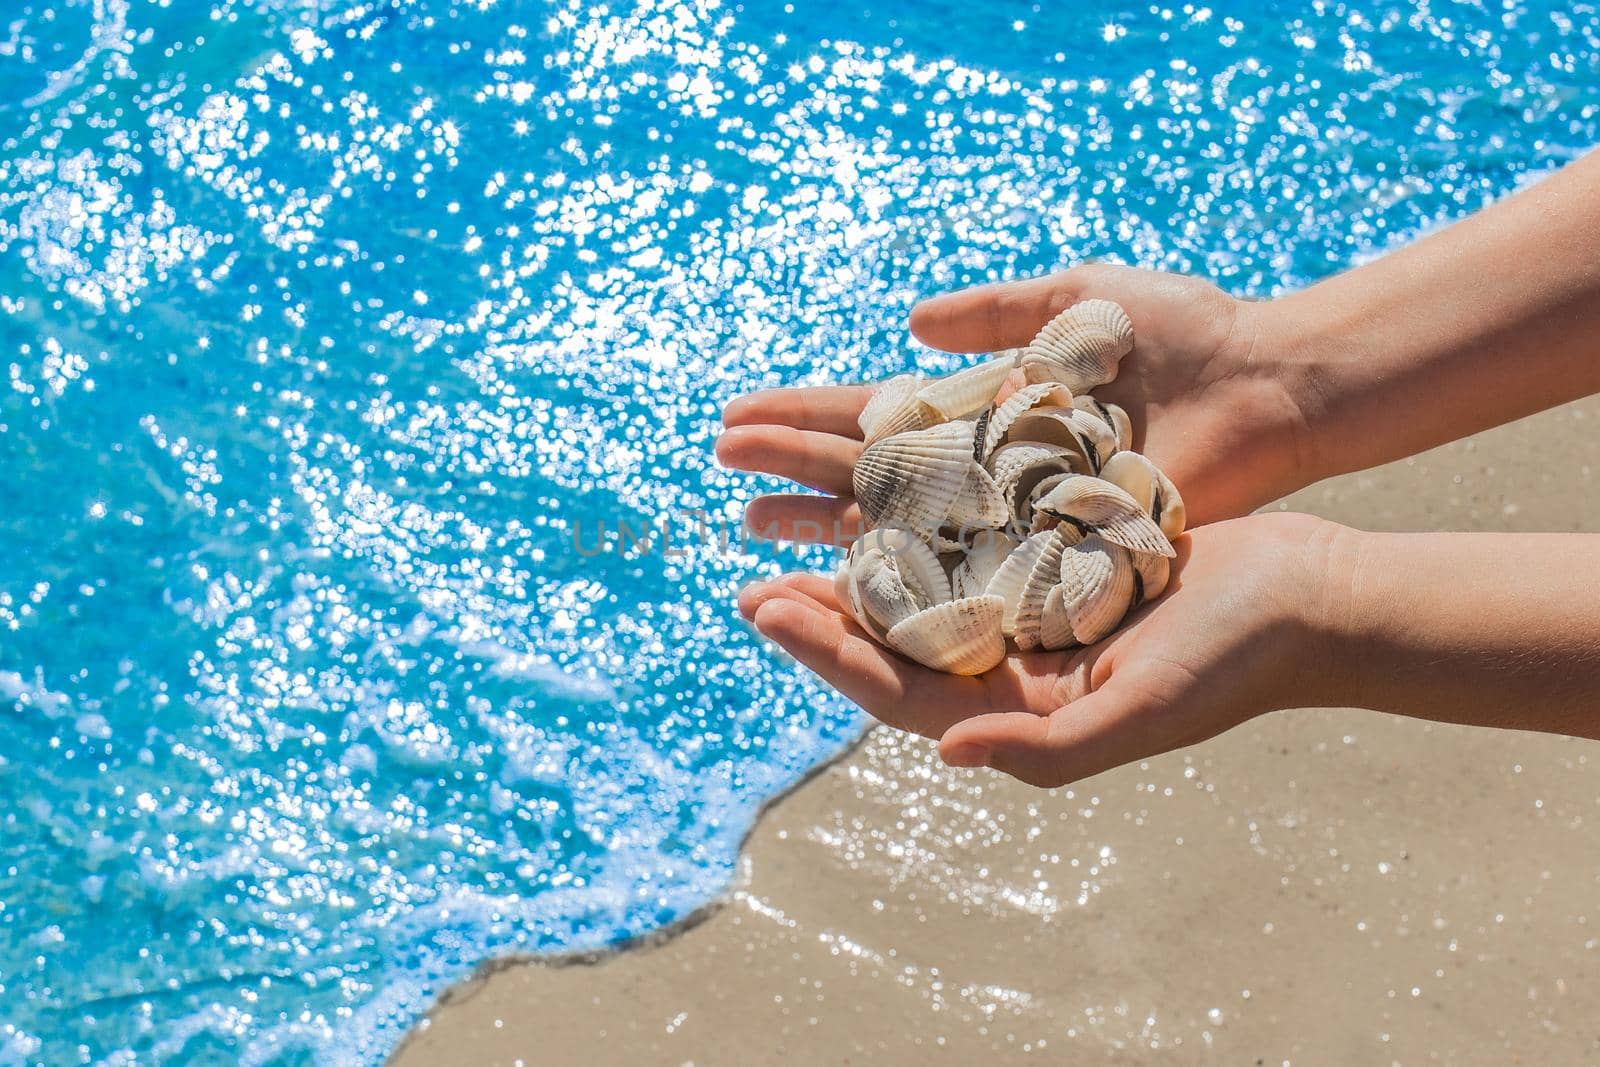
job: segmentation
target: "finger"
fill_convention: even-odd
[[[789,599],[816,612],[829,612],[833,610],[828,604],[817,600],[798,587],[795,581],[797,574],[786,574],[775,580],[752,582],[741,590],[738,597],[738,606],[742,614],[752,622],[761,605],[776,599]],[[828,602],[833,600],[830,592]]]
[[[773,425],[735,427],[724,432],[716,442],[716,455],[720,462],[733,469],[773,474],[825,492],[846,496],[850,491],[853,466],[862,449],[860,443],[836,435]]]
[[[836,612],[848,618],[848,612],[840,603],[835,588],[834,580],[830,577],[806,572],[793,572],[782,576],[778,581],[786,587],[804,595],[827,610]]]
[[[735,398],[723,410],[723,423],[728,427],[751,425],[778,425],[858,439],[862,437],[857,419],[875,387],[871,385],[834,386],[764,390]]]
[[[922,343],[950,352],[983,352],[1027,345],[1045,323],[1065,309],[1083,298],[1083,288],[1101,267],[1087,265],[1041,277],[985,285],[934,297],[915,306],[910,315],[910,330]]]
[[[983,687],[981,694],[961,694],[964,708],[969,701],[988,713],[1004,710],[1025,710],[1040,716],[1089,692],[1094,665],[1108,649],[1108,643],[1103,643],[1073,652],[1056,652],[1010,655],[996,667],[972,679]],[[830,611],[837,612],[853,623],[854,619],[840,600],[833,577],[803,572],[784,574],[778,582]]]
[[[878,645],[839,612],[814,610],[793,598],[802,595],[792,588],[781,588],[757,607],[754,620],[757,629],[878,720],[895,728],[937,738],[962,719],[985,711],[983,684],[975,679],[937,673],[906,661]]]
[[[863,533],[863,523],[859,508],[852,500],[838,497],[791,494],[764,495],[751,502],[745,513],[745,524],[760,537],[766,540],[833,545],[837,547],[847,547]]]
[[[1151,711],[1132,684],[1113,679],[1102,687],[1044,717],[1016,713],[979,716],[956,724],[940,738],[940,756],[953,767],[988,766],[1040,787],[1061,786],[1170,748],[1142,728]]]

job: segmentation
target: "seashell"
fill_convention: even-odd
[[[868,446],[857,460],[852,479],[854,494],[870,527],[889,526],[933,533],[942,524],[966,484],[972,464],[973,423],[958,421],[889,436]]]
[[[974,422],[974,460],[981,464],[988,454],[986,444],[989,426],[996,408],[992,406],[979,413]]]
[[[903,374],[887,380],[874,391],[858,417],[858,423],[867,444],[896,434],[925,428],[934,422],[916,400],[916,393],[927,383],[917,374]]]
[[[1110,459],[1100,473],[1100,477],[1126,490],[1152,517],[1169,541],[1177,538],[1185,528],[1186,510],[1181,496],[1169,478],[1144,455],[1130,452],[1121,452]]]
[[[867,533],[853,545],[835,581],[835,592],[863,628],[882,637],[890,628],[920,611],[951,599],[951,586],[938,557],[929,545],[904,531],[892,530],[875,530]]]
[[[1097,416],[1112,428],[1117,451],[1125,451],[1133,448],[1133,429],[1131,420],[1126,411],[1117,405],[1102,401],[1091,395],[1074,397],[1073,403],[1074,407]]]
[[[1059,406],[1070,406],[1074,401],[1071,392],[1066,386],[1056,382],[1043,382],[1022,387],[1001,403],[995,406],[988,421],[980,458],[986,459],[997,448],[1007,440],[1011,426],[1018,417],[1035,406],[1047,404]]]
[[[1119,486],[1099,478],[1077,475],[1063,479],[1047,494],[1034,505],[1034,521],[1037,526],[1042,519],[1054,518],[1100,534],[1107,540],[1134,551],[1149,552],[1168,557],[1175,556],[1175,552],[1164,533],[1136,499]]]
[[[1068,477],[1073,475],[1057,473],[1049,476],[1040,481],[1017,508],[1016,513],[1019,517],[1016,524],[1021,527],[1021,515],[1029,518],[1028,533],[1031,534],[1054,528],[1061,525],[1060,519],[1043,515],[1038,510],[1037,503]]]
[[[961,552],[960,561],[951,573],[952,593],[957,598],[985,595],[991,581],[1001,566],[1012,554],[1019,545],[1018,541],[1002,532],[994,530],[985,530],[974,536],[971,546]]]
[[[1131,556],[1135,572],[1135,593],[1132,607],[1157,599],[1163,593],[1169,581],[1171,564],[1167,557],[1151,553],[1133,552]]]
[[[1004,526],[1012,519],[1012,512],[994,479],[979,463],[972,461],[969,465],[967,481],[949,509],[945,520],[947,525],[962,528],[980,527],[991,528]]]
[[[1130,553],[1124,548],[1092,534],[1062,552],[1059,570],[1059,584],[1053,588],[1045,603],[1041,626],[1041,641],[1046,649],[1059,649],[1074,643],[1090,646],[1113,631],[1131,606],[1135,594],[1136,574]]]
[[[1118,449],[1115,430],[1097,414],[1074,407],[1058,406],[1037,406],[1018,416],[1010,426],[1010,436],[1016,440],[1059,445],[1075,449],[1083,456],[1088,470],[1095,473]]]
[[[1003,357],[993,359],[926,383],[916,394],[916,399],[936,414],[936,421],[948,421],[977,413],[990,406],[1016,364],[1012,359]]]
[[[1004,605],[1000,597],[986,595],[960,599],[932,606],[904,620],[888,631],[885,642],[894,650],[929,668],[961,675],[978,675],[998,665],[1005,658],[1006,650],[1001,627]]]
[[[1044,479],[1053,475],[1085,473],[1085,462],[1079,452],[1065,446],[1018,441],[1002,445],[989,456],[986,465],[992,474],[1003,499],[1019,521],[1027,521],[1032,512],[1022,510],[1034,488]]]
[[[1044,608],[1052,590],[1060,584],[1060,567],[1064,552],[1080,540],[1081,535],[1071,527],[1059,527],[1044,534],[1041,549],[1021,586],[1017,599],[1011,634],[1020,650],[1029,651],[1042,647],[1042,628]]]
[[[1067,385],[1074,394],[1087,392],[1116,378],[1119,360],[1133,347],[1132,325],[1122,308],[1109,300],[1088,300],[1069,307],[1044,326],[1024,351],[1021,364],[1028,382],[1058,381]]]
[[[1037,562],[1057,539],[1052,530],[1030,536],[1019,543],[995,571],[986,588],[986,593],[1001,597],[1005,607],[1002,622],[1002,631],[1007,637],[1014,636],[1017,610],[1024,587]]]

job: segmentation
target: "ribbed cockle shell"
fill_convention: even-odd
[[[1044,326],[1025,350],[1021,363],[1028,382],[1058,381],[1067,385],[1074,394],[1085,393],[1116,378],[1119,360],[1133,347],[1132,325],[1122,307],[1110,301],[1090,300],[1069,307]]]
[[[945,522],[947,526],[959,528],[995,528],[1005,526],[1012,518],[1011,509],[992,476],[974,460],[969,466],[966,483],[950,507]]]
[[[1112,428],[1118,451],[1125,451],[1133,448],[1133,429],[1131,420],[1126,411],[1117,405],[1102,401],[1091,395],[1074,397],[1073,406],[1081,410],[1095,415]]]
[[[1131,606],[1135,589],[1135,572],[1130,553],[1124,548],[1093,534],[1063,551],[1059,567],[1059,583],[1047,597],[1041,622],[1041,641],[1046,649],[1060,649],[1072,644],[1092,645],[1113,631]]]
[[[950,600],[952,596],[950,583],[936,555],[927,543],[905,531],[893,530],[874,530],[867,533],[853,545],[836,579],[835,592],[862,627],[882,638],[893,626],[930,606]]]
[[[890,647],[915,661],[933,669],[961,675],[978,675],[998,665],[1005,658],[1005,643],[1001,628],[1004,604],[997,596],[978,596],[951,601],[931,607],[901,622],[888,632],[885,639]]]
[[[1028,651],[1043,647],[1042,625],[1045,607],[1051,593],[1060,583],[1060,565],[1063,553],[1079,542],[1081,535],[1071,526],[1063,526],[1047,532],[1041,550],[1033,564],[1017,598],[1012,634],[1019,650]]]
[[[925,383],[919,375],[905,374],[888,379],[878,386],[866,403],[857,420],[865,441],[870,443],[895,434],[926,428],[934,422],[915,400],[915,394]]]
[[[1166,557],[1151,553],[1131,552],[1136,578],[1133,607],[1152,600],[1162,595],[1169,581],[1171,566],[1171,561]]]
[[[986,465],[993,475],[1000,493],[1019,521],[1026,522],[1031,514],[1023,510],[1029,495],[1040,482],[1051,476],[1083,472],[1086,468],[1082,456],[1075,450],[1064,446],[1017,441],[1003,445],[988,457]]]
[[[1186,510],[1181,496],[1167,475],[1140,453],[1121,452],[1111,458],[1099,474],[1102,478],[1125,489],[1152,517],[1169,541],[1177,538],[1185,528]]]
[[[1004,401],[995,406],[986,424],[984,440],[980,458],[987,459],[999,446],[1007,441],[1011,427],[1017,418],[1034,407],[1042,405],[1070,406],[1075,402],[1071,392],[1064,384],[1056,382],[1044,382],[1024,386],[1013,393]]]
[[[902,433],[923,429],[978,413],[990,406],[1016,364],[1011,356],[1001,356],[940,378],[927,379],[916,375],[902,375],[888,380],[875,391],[857,419],[867,444]]]
[[[1100,478],[1078,475],[1065,478],[1034,506],[1036,526],[1044,518],[1070,523],[1087,532],[1098,532],[1107,540],[1132,550],[1171,557],[1176,554],[1164,533],[1137,500],[1120,487]]]
[[[1017,417],[1011,425],[1010,436],[1013,440],[1052,444],[1072,448],[1081,454],[1089,471],[1098,472],[1102,466],[1117,450],[1118,444],[1114,428],[1096,413],[1071,406],[1041,406],[1032,408]]]
[[[991,581],[999,569],[1018,547],[1018,541],[998,530],[985,530],[974,535],[970,544],[964,548],[961,560],[950,573],[953,595],[958,598],[985,594]]]
[[[890,436],[867,446],[858,459],[853,474],[853,491],[869,527],[887,526],[933,533],[943,523],[967,482],[971,466],[974,428],[970,422],[957,421]]]

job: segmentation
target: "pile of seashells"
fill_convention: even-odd
[[[874,639],[929,668],[961,675],[978,675],[1003,661],[1010,641],[1018,651],[1053,650],[1097,642],[1115,630],[1130,609],[1161,594],[1168,580],[1173,541],[1185,527],[1184,505],[1172,482],[1145,457],[1132,451],[1132,424],[1124,411],[1089,394],[1116,377],[1119,360],[1133,348],[1132,326],[1121,306],[1101,299],[1074,304],[1046,325],[1028,346],[937,380],[909,374],[886,380],[859,415],[866,446],[853,471],[853,489],[868,530],[852,547],[835,580],[839,598]],[[1026,382],[1004,395],[1019,367]]]

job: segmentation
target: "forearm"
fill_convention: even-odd
[[[1375,466],[1600,390],[1600,156],[1598,151],[1478,214],[1380,259],[1259,307],[1261,339],[1284,357],[1308,435],[1306,481]]]
[[[1331,649],[1327,704],[1364,707],[1442,721],[1542,731],[1600,738],[1600,534],[1372,534],[1343,530],[1330,553],[1328,596],[1323,610]]]

